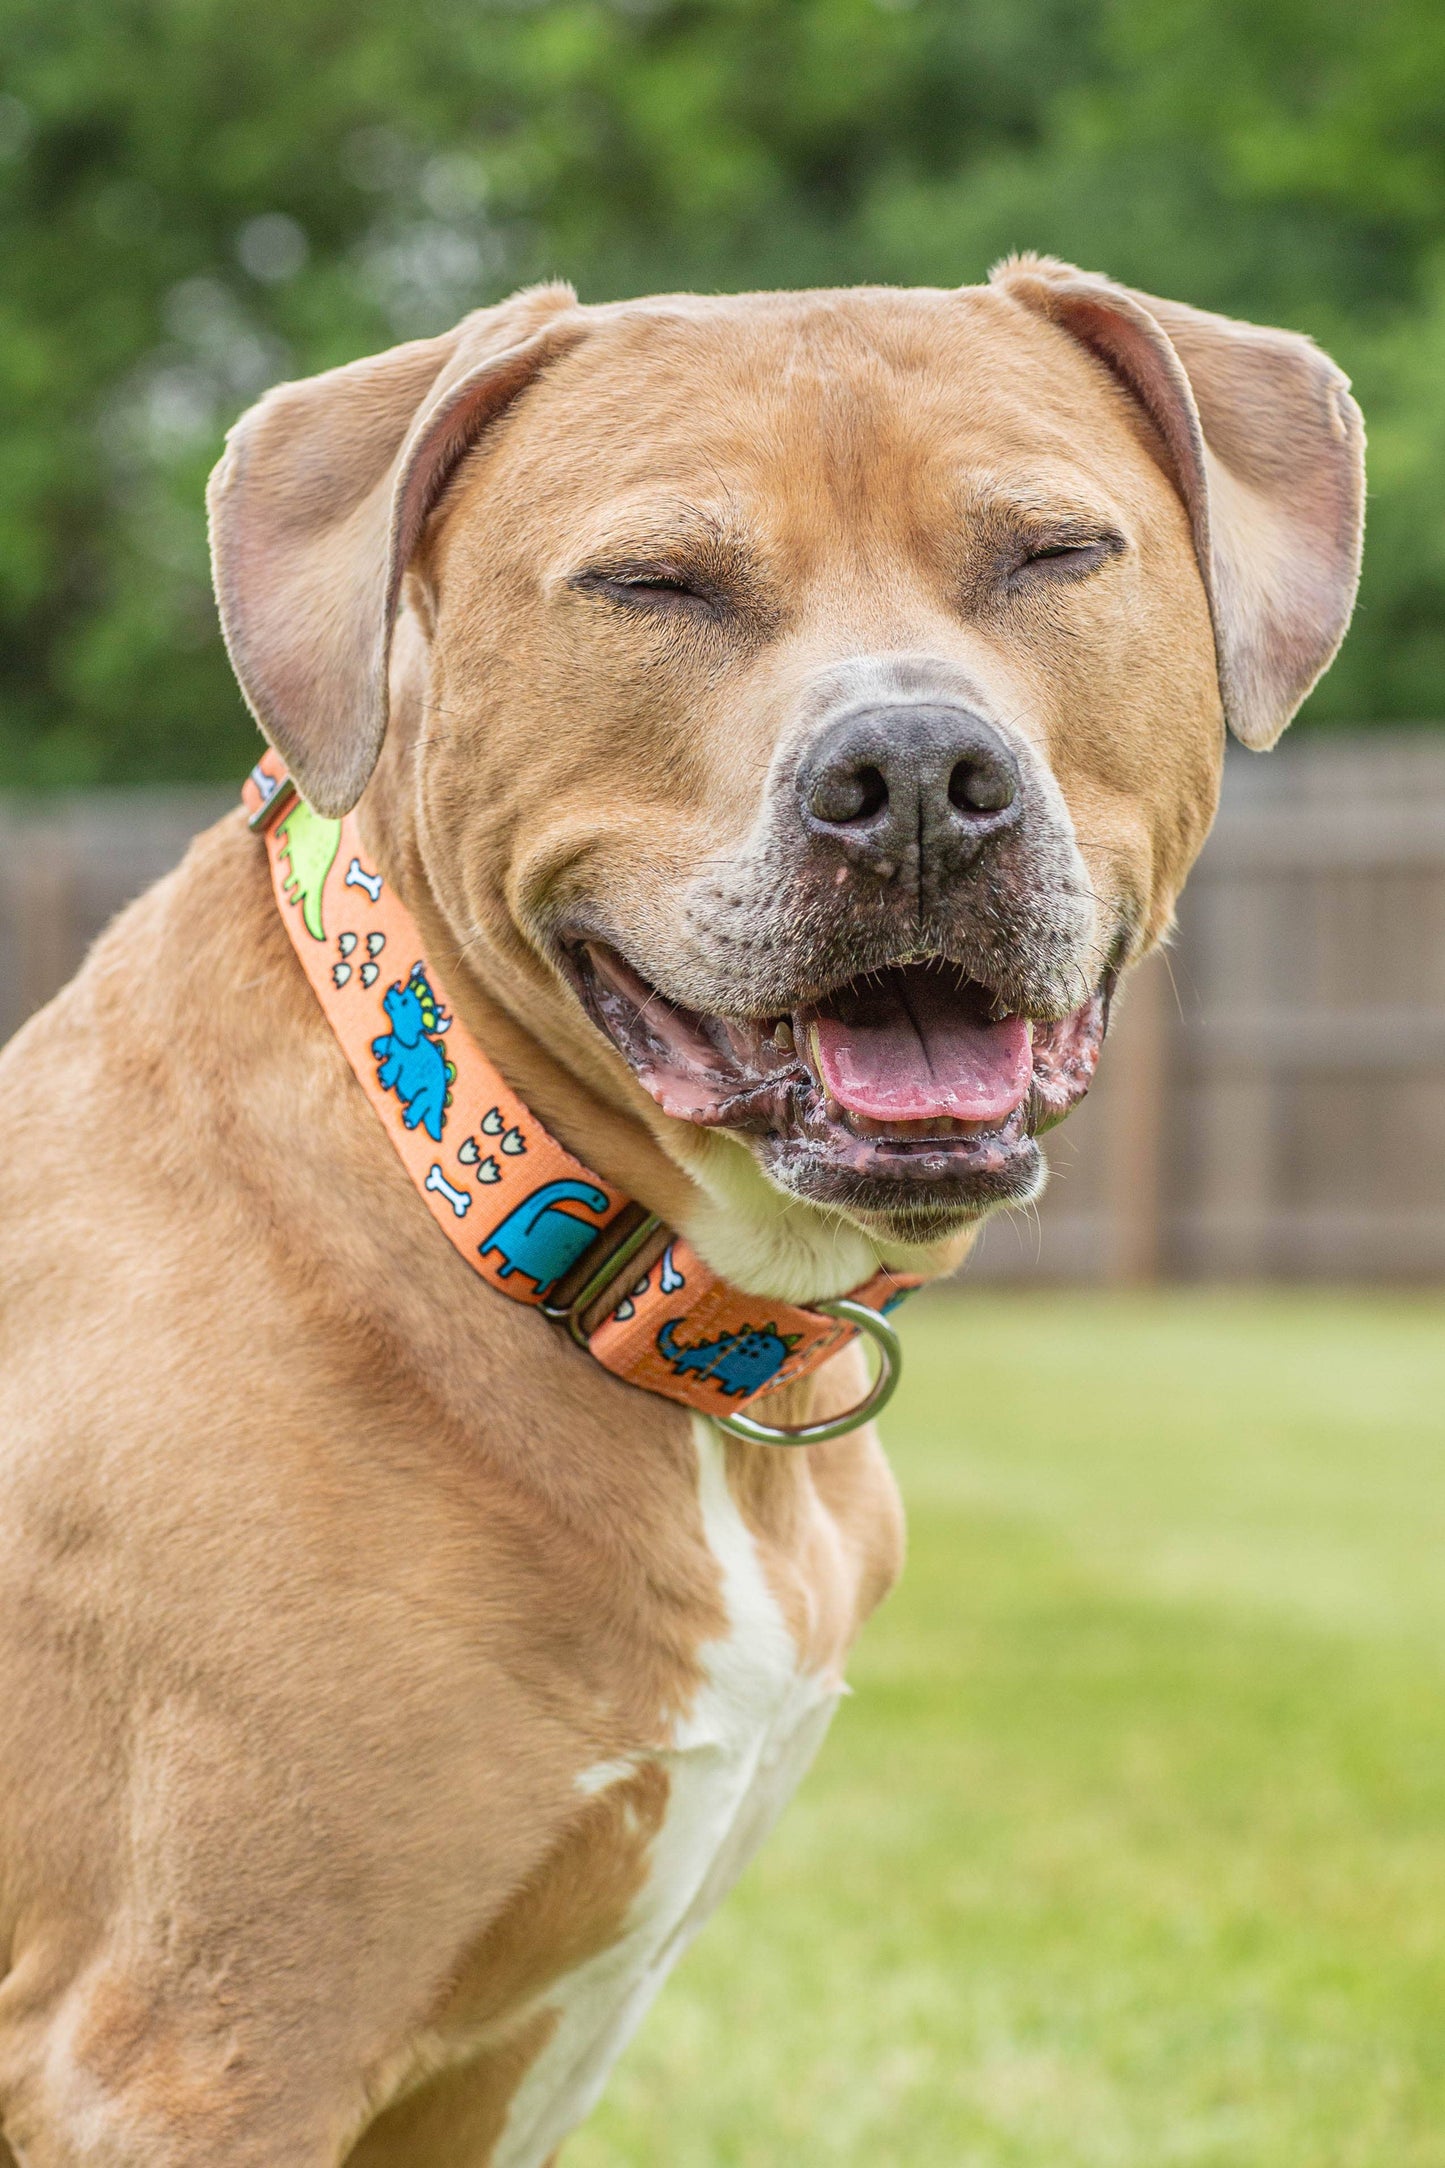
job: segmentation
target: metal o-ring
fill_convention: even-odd
[[[825,1421],[792,1426],[771,1426],[745,1414],[714,1415],[710,1418],[722,1430],[754,1443],[785,1447],[806,1446],[831,1440],[851,1432],[878,1413],[891,1398],[902,1372],[902,1351],[898,1333],[886,1315],[847,1297],[813,1304],[812,1308],[852,1325],[875,1343],[880,1357],[880,1369],[867,1396],[852,1409]]]

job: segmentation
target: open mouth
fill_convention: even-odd
[[[817,1201],[897,1220],[973,1219],[1000,1203],[1027,1201],[1041,1185],[1042,1159],[1035,1139],[1071,1111],[1091,1084],[1106,1029],[1111,985],[1108,979],[1065,1017],[1035,1017],[1009,1010],[998,993],[940,959],[869,972],[781,1015],[755,1019],[705,1014],[669,1001],[612,947],[588,940],[569,954],[574,980],[591,1014],[666,1114],[703,1126],[728,1128],[759,1138],[761,1154],[782,1186]]]

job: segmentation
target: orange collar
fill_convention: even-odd
[[[849,1297],[808,1309],[747,1296],[724,1282],[677,1235],[567,1153],[534,1119],[448,1008],[411,916],[387,882],[368,865],[353,817],[325,820],[301,800],[276,753],[267,751],[242,790],[252,827],[264,833],[278,907],[303,968],[349,1063],[432,1216],[470,1268],[497,1290],[559,1322],[604,1367],[627,1382],[707,1414],[732,1431],[761,1443],[809,1443],[845,1433],[882,1405],[896,1381],[902,1357],[885,1314],[922,1280],[881,1270]],[[842,1418],[790,1428],[767,1425],[744,1413],[763,1394],[810,1374],[860,1330],[875,1341],[882,1359],[878,1379],[864,1402]]]

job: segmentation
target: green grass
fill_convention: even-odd
[[[867,1632],[851,1671],[856,1693],[780,1831],[670,1984],[565,2165],[572,2168],[1440,2168],[1445,2162],[1445,1306],[1422,1301],[1272,1295],[1008,1298],[976,1294],[917,1308],[908,1328],[910,1374],[887,1431],[911,1512],[911,1556],[904,1583]]]

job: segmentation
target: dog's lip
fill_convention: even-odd
[[[1028,1074],[1016,1097],[1006,1091],[977,1119],[934,1113],[922,1119],[878,1118],[843,1104],[829,1085],[827,1064],[819,1059],[817,1019],[859,986],[857,981],[800,999],[789,1013],[757,1018],[733,1018],[689,1008],[664,996],[612,943],[586,936],[566,946],[568,974],[587,1009],[664,1113],[693,1124],[807,1142],[809,1149],[867,1173],[930,1183],[1012,1155],[1068,1114],[1091,1084],[1107,1023],[1112,974],[1067,1015],[1026,1017]],[[1000,1022],[1011,1014],[996,992],[953,971],[960,999]],[[948,971],[939,959],[930,969]]]

